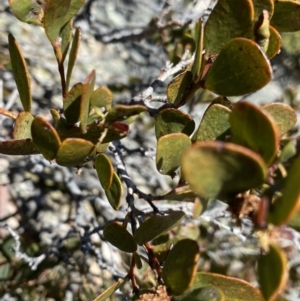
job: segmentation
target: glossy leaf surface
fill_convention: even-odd
[[[300,157],[298,156],[294,161],[291,167],[288,172],[287,178],[285,180],[284,187],[282,193],[282,197],[276,200],[272,207],[268,216],[268,221],[275,225],[279,226],[286,223],[299,211],[300,207],[300,187],[299,183],[300,175]]]
[[[271,115],[276,124],[277,127],[279,131],[279,134],[282,135],[289,131],[296,123],[297,121],[297,115],[295,111],[288,105],[283,103],[272,103],[262,106],[262,109],[266,111],[269,115]]]
[[[135,252],[137,249],[137,245],[133,237],[127,230],[123,225],[117,222],[110,222],[105,228],[103,232],[104,238],[108,241],[113,245],[122,251],[126,252],[131,253]]]
[[[93,151],[95,147],[93,143],[84,139],[76,138],[66,138],[61,144],[59,148],[57,153],[56,160],[57,164],[64,166],[79,166],[85,163],[90,160],[88,157]]]
[[[267,167],[260,156],[248,149],[241,146],[230,143],[226,143],[214,141],[212,142],[198,142],[184,152],[182,156],[182,172],[184,177],[189,183],[194,192],[201,197],[206,198],[216,198],[239,193],[258,186],[262,184],[267,174]]]
[[[0,141],[0,152],[1,154],[10,155],[24,155],[39,154],[40,152],[35,145],[31,139],[11,139],[13,140]]]
[[[279,135],[277,127],[270,116],[257,106],[247,101],[241,101],[235,105],[230,115],[229,119],[231,126],[231,134],[232,138],[231,141],[237,144],[247,147],[260,154],[265,161],[267,165],[271,164],[277,153],[279,145]]]
[[[260,256],[258,260],[258,268],[257,268],[259,280],[260,288],[264,296],[267,301],[276,301],[278,293],[284,289],[287,281],[288,270],[287,263],[287,259],[285,253],[277,246],[272,243],[269,247],[269,251],[265,254]]]
[[[230,126],[229,119],[229,115],[231,111],[229,108],[220,104],[214,104],[209,106],[205,113],[203,117],[196,133],[193,138],[193,140],[200,141],[207,141],[216,140],[225,134],[229,130]]]
[[[114,172],[111,186],[108,190],[105,190],[105,193],[108,200],[113,209],[116,210],[118,209],[121,203],[121,199],[123,191],[123,189],[121,181],[116,172]]]
[[[271,80],[272,70],[266,57],[257,44],[250,40],[242,38],[237,38],[230,41],[223,47],[216,60],[210,68],[205,79],[203,87],[217,94],[225,96],[235,96],[247,94],[258,90],[266,85]]]
[[[174,133],[160,137],[157,143],[156,164],[157,168],[159,172],[165,175],[173,175],[176,170],[180,165],[181,154],[191,145],[191,141],[189,137],[184,134],[180,133]]]
[[[27,65],[23,56],[20,48],[17,42],[11,34],[9,34],[8,39],[8,46],[10,54],[11,62],[12,69],[19,94],[24,110],[30,112],[31,108],[31,103],[32,99],[31,92],[30,76],[27,67]]]
[[[252,1],[248,0],[221,0],[223,1],[218,1],[210,15],[205,25],[204,46],[208,54],[218,54],[227,42],[234,38],[239,37],[244,37],[247,32],[251,29],[254,18],[254,9]]]
[[[101,86],[94,91],[91,96],[91,105],[98,115],[102,116],[103,115],[102,108],[106,108],[108,111],[111,107],[113,99],[113,95],[111,91],[106,87],[105,86]]]
[[[300,21],[299,17],[300,3],[297,1],[281,0],[278,0],[274,1],[275,8],[274,6],[274,12],[273,16],[271,20],[271,25],[275,27],[279,32],[292,32],[300,30]]]
[[[134,235],[134,237],[136,241],[139,245],[143,245],[143,244],[152,240],[162,234],[170,230],[180,223],[180,222],[183,218],[185,216],[184,212],[180,211],[175,211],[166,216],[160,216],[158,215],[152,216],[140,225],[140,226],[136,231]]]
[[[172,294],[177,295],[183,294],[192,284],[196,273],[197,268],[197,264],[199,257],[199,248],[197,243],[193,240],[187,239],[183,239],[176,243],[168,255],[163,267],[162,277],[165,284],[172,293]]]
[[[187,135],[188,136],[192,134],[195,128],[195,123],[193,119],[188,115],[178,110],[172,109],[165,109],[161,111],[160,111],[156,118],[155,123],[155,130],[156,138],[158,139],[162,136],[173,133],[183,133]]]
[[[13,132],[13,138],[16,139],[21,139],[32,138],[31,135],[31,125],[34,118],[30,113],[26,111],[21,111],[23,112],[20,112],[16,120],[15,121]]]
[[[58,134],[53,126],[48,122],[41,117],[37,116],[32,122],[31,128],[31,132],[33,141],[37,148],[47,160],[51,160],[55,159],[58,150],[61,142]]]
[[[95,166],[97,173],[99,179],[102,186],[104,190],[108,190],[111,187],[113,179],[113,173],[114,171],[113,166],[108,156],[103,153],[100,153],[97,157],[95,161]]]

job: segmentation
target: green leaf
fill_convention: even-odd
[[[189,136],[192,134],[195,128],[195,123],[193,119],[188,115],[178,110],[174,109],[165,109],[160,111],[155,120],[155,130],[156,138],[158,139],[163,136],[168,134],[175,133],[183,133]]]
[[[159,197],[159,201],[160,200],[179,201],[192,202],[195,200],[196,196],[194,192],[191,189],[189,185],[184,185],[182,186],[176,187],[166,194],[163,195]],[[154,200],[158,200],[157,198]]]
[[[54,127],[48,122],[41,117],[37,116],[32,122],[31,129],[32,138],[34,143],[36,147],[45,158],[50,161],[54,159],[55,159],[58,150],[61,142],[60,138]]]
[[[25,111],[21,111],[15,121],[13,133],[13,138],[16,139],[21,139],[32,138],[31,133],[31,125],[34,118],[31,114],[31,113]]]
[[[110,222],[104,229],[103,234],[106,240],[116,247],[122,251],[126,252],[131,253],[135,252],[137,249],[137,245],[133,237],[121,223],[115,222]]]
[[[178,75],[168,84],[167,91],[167,97],[170,103],[173,103],[175,107],[179,107],[180,106],[183,95],[187,92],[192,81],[193,76],[191,71],[186,71]]]
[[[297,152],[295,142],[292,138],[292,140],[285,140],[287,141],[282,140],[281,143],[283,146],[280,153],[278,160],[279,163],[283,163],[287,161],[291,158],[296,155]]]
[[[126,282],[126,279],[121,279],[119,280],[113,284],[98,296],[92,301],[107,301],[107,297],[108,298],[113,295],[116,290],[118,290],[123,283]]]
[[[59,45],[60,43],[59,39],[61,32],[63,28],[76,14],[83,5],[85,0],[47,0],[44,13],[44,25],[45,31],[52,45]]]
[[[203,51],[203,47],[204,29],[204,25],[201,19],[200,18],[196,24],[195,32],[196,34],[195,40],[196,46],[195,56],[194,61],[192,67],[192,77],[193,81],[196,81],[199,76],[201,71]]]
[[[271,115],[276,124],[277,127],[279,131],[279,134],[282,135],[289,131],[296,123],[297,121],[297,115],[295,111],[288,105],[283,103],[272,103],[262,106],[262,109],[266,111],[269,115]]]
[[[13,36],[9,33],[8,40],[9,44],[8,46],[10,54],[11,62],[12,69],[18,90],[19,94],[24,110],[30,112],[31,108],[31,100],[32,102],[31,90],[30,77],[25,60],[20,49],[19,45]]]
[[[271,208],[271,209],[267,218],[268,222],[273,224],[279,226],[286,223],[299,211],[300,207],[300,187],[299,183],[300,175],[300,157],[298,156],[294,161],[291,167],[288,171],[288,174],[285,180],[284,187],[282,193],[282,197],[276,200]]]
[[[159,138],[157,144],[156,163],[157,169],[161,174],[173,176],[175,171],[180,165],[181,154],[191,145],[191,141],[189,137],[184,134],[180,133],[174,133],[163,136]]]
[[[194,192],[201,197],[206,198],[218,198],[236,194],[261,185],[264,181],[267,175],[267,168],[261,157],[252,151],[241,146],[230,143],[226,143],[215,141],[210,142],[198,142],[184,152],[182,156],[182,172],[184,177],[189,183]]]
[[[258,90],[266,85],[271,80],[272,72],[269,62],[264,54],[256,43],[250,40],[242,38],[237,38],[230,41],[223,47],[216,60],[209,69],[204,81],[203,87],[217,94],[227,96],[235,96],[247,94]]]
[[[142,105],[117,105],[111,109],[106,116],[105,121],[106,124],[111,124],[115,122],[116,121],[122,121],[128,119],[129,117],[137,115],[148,110],[147,109],[146,107]]]
[[[79,121],[80,111],[80,107],[83,90],[83,84],[81,83],[76,83],[71,89],[66,96],[63,103],[64,114],[66,118],[67,122],[67,123],[71,125],[76,123]]]
[[[141,258],[137,252],[134,252],[133,255],[135,260],[135,264],[138,269],[141,269],[143,265],[142,262]]]
[[[94,91],[91,96],[91,105],[95,111],[99,116],[102,116],[103,114],[102,108],[106,108],[108,111],[111,107],[113,99],[113,95],[110,90],[106,87],[105,86],[101,86]]]
[[[273,161],[278,151],[279,145],[279,135],[277,127],[270,116],[257,106],[247,101],[239,101],[234,107],[230,115],[229,119],[231,127],[232,142],[247,147],[260,154],[265,161],[267,165],[270,165]]]
[[[197,242],[193,240],[187,239],[183,239],[176,243],[168,255],[163,267],[162,276],[165,284],[173,295],[180,295],[184,293],[192,284],[197,270],[197,263],[199,259],[199,248]]]
[[[180,223],[180,222],[184,217],[185,216],[184,212],[180,211],[175,211],[166,216],[157,216],[159,215],[152,216],[144,222],[139,227],[134,234],[135,241],[140,245],[142,245],[152,240],[162,234],[170,230]]]
[[[43,25],[44,9],[44,5],[45,7],[46,0],[38,0],[40,1],[34,0],[9,0],[10,7],[13,13],[20,21],[28,23],[31,23],[42,26]]]
[[[57,57],[60,59],[58,61],[62,63],[63,63],[67,55],[70,44],[72,37],[73,20],[72,19],[65,25],[64,25],[62,29],[60,34],[61,42],[60,44],[61,58]]]
[[[300,29],[300,20],[299,15],[300,3],[297,1],[281,0],[277,0],[273,2],[275,6],[274,8],[274,12],[273,16],[271,20],[271,25],[275,27],[279,32],[290,32],[299,31]]]
[[[258,20],[258,19],[260,15],[263,11],[263,10],[267,10],[270,18],[272,17],[274,10],[274,0],[252,0],[254,7],[254,20]]]
[[[100,153],[97,157],[95,161],[95,166],[97,173],[99,179],[102,186],[104,190],[108,190],[111,187],[113,179],[113,173],[114,171],[113,166],[109,158],[104,153]]]
[[[69,57],[68,64],[66,79],[66,89],[68,92],[68,88],[70,83],[70,81],[73,69],[77,56],[80,42],[81,36],[81,29],[78,27],[77,27],[74,35],[72,45],[70,51]]]
[[[199,141],[208,141],[220,139],[230,128],[229,117],[231,110],[227,107],[220,104],[214,104],[210,106],[205,112],[197,131],[194,136],[192,140]]]
[[[197,273],[192,287],[183,297],[187,296],[191,291],[200,288],[215,287],[220,290],[225,297],[225,301],[265,301],[260,291],[249,283],[243,280],[239,279],[218,274],[202,272]],[[176,297],[175,301],[187,301],[187,299],[183,299]]]
[[[0,152],[1,154],[10,155],[24,155],[39,154],[40,152],[35,145],[31,139],[11,139],[13,140],[0,141]]]
[[[123,190],[122,184],[116,172],[113,173],[113,178],[111,186],[108,190],[105,190],[105,193],[108,200],[113,209],[116,210],[120,207]]]
[[[188,293],[185,294],[176,298],[175,296],[174,301],[197,301],[201,300],[202,301],[225,301],[225,297],[222,291],[218,288],[214,286],[205,286],[207,287],[202,287],[194,289],[190,289]]]
[[[59,148],[56,156],[56,160],[57,164],[64,166],[80,166],[84,164],[92,158],[88,158],[92,153],[93,152],[95,147],[93,143],[84,139],[76,138],[66,138],[61,144]]]
[[[285,253],[277,246],[272,243],[269,247],[269,251],[265,254],[260,256],[258,263],[258,273],[260,288],[264,297],[268,301],[276,301],[278,293],[285,288],[288,278],[288,274],[287,259]]]
[[[269,59],[271,59],[275,56],[280,53],[282,44],[282,40],[280,35],[276,29],[274,27],[270,26],[270,36],[268,50],[267,48],[266,54]]]
[[[204,38],[204,46],[207,54],[218,54],[227,42],[234,38],[239,37],[245,37],[247,33],[251,30],[254,17],[254,9],[252,1],[248,0],[221,0],[223,1],[218,1],[210,15],[205,25]]]
[[[80,122],[80,126],[82,133],[86,133],[87,132],[88,118],[90,110],[90,99],[94,89],[95,80],[96,76],[95,70],[93,70],[87,77],[83,84],[82,90],[82,94],[80,104],[80,113],[79,118]]]

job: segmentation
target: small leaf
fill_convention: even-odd
[[[106,240],[116,247],[122,251],[126,252],[131,253],[135,252],[137,249],[137,245],[133,237],[127,230],[123,225],[117,222],[110,222],[105,228],[103,232],[103,234]]]
[[[271,115],[275,122],[279,131],[279,134],[282,135],[289,131],[296,123],[297,121],[297,115],[295,111],[288,105],[283,103],[271,103],[263,106],[262,105],[262,109],[266,111],[269,115]]]
[[[160,137],[157,143],[156,163],[158,171],[162,174],[174,176],[173,175],[176,170],[180,165],[181,154],[191,145],[191,141],[189,137],[184,134],[180,133],[173,133]]]
[[[46,0],[21,0],[23,1],[17,0],[9,0],[10,7],[13,13],[20,21],[28,23],[32,23],[38,25],[43,25],[44,9],[44,5],[45,7]]]
[[[280,35],[276,29],[274,27],[270,26],[270,36],[268,50],[267,48],[266,54],[269,59],[271,59],[275,56],[280,53],[282,44],[282,40]]]
[[[160,111],[155,120],[155,130],[156,138],[158,139],[162,136],[173,133],[183,133],[188,136],[192,134],[195,128],[195,123],[193,119],[188,115],[178,110],[174,109],[165,109]]]
[[[209,69],[204,81],[204,88],[205,88],[217,94],[227,96],[237,96],[247,94],[258,90],[266,85],[271,80],[272,72],[270,65],[266,57],[257,44],[250,40],[242,38],[237,38],[230,41],[223,47],[216,60]]]
[[[255,23],[254,28],[254,33],[256,42],[260,45],[261,49],[266,53],[268,49],[271,32],[270,34],[270,21],[269,14],[267,10],[263,10],[259,16],[258,21]]]
[[[111,124],[115,122],[116,121],[122,121],[128,119],[129,117],[137,115],[148,110],[147,109],[146,107],[141,105],[117,105],[111,109],[106,116],[105,121],[106,124]]]
[[[296,155],[297,152],[295,142],[294,140],[289,140],[287,141],[281,141],[281,143],[285,143],[284,144],[280,153],[278,160],[279,163],[283,163],[287,161],[291,158]]]
[[[252,0],[254,7],[254,20],[257,20],[262,12],[264,11],[262,10],[267,10],[270,18],[272,17],[274,10],[274,0]]]
[[[191,71],[186,71],[176,76],[169,84],[167,88],[167,97],[170,103],[173,103],[175,107],[181,106],[180,105],[181,101],[184,94],[187,92],[192,81],[192,75]]]
[[[218,54],[227,42],[234,38],[239,37],[244,37],[247,32],[251,30],[254,17],[254,9],[252,1],[248,0],[221,0],[223,1],[218,1],[210,15],[205,25],[204,40],[204,46],[208,54]]]
[[[166,194],[159,197],[159,200],[160,200],[179,201],[192,202],[195,200],[196,196],[194,192],[191,189],[189,185],[184,185],[182,186],[176,187]],[[158,199],[154,199],[157,200],[158,200]]]
[[[26,63],[18,43],[10,33],[8,38],[9,42],[9,46],[8,44],[11,59],[11,63],[12,69],[18,90],[19,94],[24,110],[30,112],[31,108],[31,100],[32,102],[30,78]]]
[[[121,279],[119,280],[113,284],[98,296],[92,301],[107,301],[107,297],[108,298],[113,295],[116,290],[118,290],[121,285],[125,282],[126,282],[126,279]]]
[[[94,69],[87,77],[84,83],[83,84],[82,94],[80,104],[80,114],[79,118],[80,122],[80,126],[82,133],[86,133],[87,131],[88,119],[90,108],[90,99],[94,89],[95,80],[96,74]]]
[[[61,38],[60,48],[61,58],[59,57],[57,57],[58,61],[59,62],[63,63],[65,59],[68,52],[68,51],[72,37],[73,20],[71,20],[65,25],[64,25],[60,33],[60,40]]]
[[[14,140],[0,141],[0,152],[1,154],[10,155],[24,155],[39,154],[40,152],[35,145],[31,139],[12,139]]]
[[[203,45],[204,29],[204,25],[201,19],[200,18],[196,24],[195,32],[196,34],[195,40],[196,46],[195,56],[194,61],[192,67],[192,77],[193,81],[196,81],[199,76],[201,71],[203,51]]]
[[[299,211],[300,207],[300,187],[299,183],[300,175],[300,157],[298,156],[294,161],[291,167],[288,171],[288,174],[285,180],[284,187],[282,193],[282,197],[281,197],[275,201],[271,209],[267,218],[269,222],[275,225],[279,226],[286,223]]]
[[[206,198],[218,198],[236,194],[258,186],[262,184],[267,175],[267,167],[260,156],[248,149],[241,146],[230,143],[226,143],[215,141],[210,142],[198,142],[184,152],[182,156],[182,172],[184,177],[189,183],[194,192],[201,197]]]
[[[171,292],[175,295],[180,295],[184,293],[192,284],[197,270],[197,264],[199,257],[199,248],[197,243],[193,240],[187,239],[183,239],[176,243],[168,255],[163,267],[162,277],[165,284]]]
[[[109,89],[107,87],[103,86],[101,87],[100,87],[93,92],[91,96],[91,105],[97,114],[101,116],[103,115],[102,108],[106,108],[108,111],[111,107],[111,106],[113,99],[113,95]]]
[[[285,253],[277,246],[272,243],[269,247],[269,251],[265,254],[260,256],[258,263],[258,272],[259,282],[262,293],[267,301],[275,301],[280,291],[281,291],[285,288],[287,281],[288,268],[287,265],[287,259]]]
[[[119,207],[121,203],[121,199],[123,191],[122,183],[121,182],[116,172],[113,173],[113,178],[111,186],[108,190],[105,190],[105,193],[108,200],[110,204],[114,210],[118,210]]]
[[[217,140],[222,136],[229,130],[230,126],[229,119],[229,115],[231,111],[229,108],[220,104],[214,104],[210,106],[205,112],[197,131],[194,136],[193,140],[198,141],[206,141]]]
[[[84,139],[76,138],[66,138],[61,144],[59,148],[56,156],[56,160],[57,164],[64,166],[79,166],[84,164],[89,160],[90,160],[89,156],[93,152],[95,147],[93,143]]]
[[[97,173],[99,179],[102,186],[104,190],[108,190],[111,187],[113,179],[113,173],[114,171],[113,166],[110,160],[104,153],[100,153],[97,157],[95,161],[95,166]]]
[[[152,216],[144,222],[139,227],[134,234],[134,237],[136,241],[139,245],[142,245],[152,240],[162,234],[170,230],[180,223],[180,222],[184,217],[185,216],[184,212],[180,211],[175,211],[166,216],[157,216],[159,215]]]
[[[16,139],[21,139],[32,138],[31,135],[31,125],[34,118],[31,114],[31,113],[24,111],[22,111],[18,116],[16,120],[15,121],[13,133],[13,138]]]
[[[278,151],[279,145],[279,135],[277,127],[269,115],[264,112],[261,108],[247,101],[239,101],[234,107],[230,115],[229,119],[231,126],[231,133],[232,137],[231,141],[237,144],[247,147],[260,154],[265,161],[267,165],[270,165],[273,161]]]
[[[54,127],[48,122],[41,117],[37,116],[32,122],[31,128],[31,132],[33,141],[37,148],[47,160],[51,160],[55,159],[58,150],[61,142],[60,138]]]
[[[66,89],[68,92],[68,89],[70,82],[71,77],[73,69],[77,56],[80,42],[81,36],[81,31],[80,27],[77,27],[74,35],[72,45],[71,47],[69,56],[67,73],[66,78]]]
[[[183,297],[179,295],[179,298],[174,298],[175,300],[173,301],[200,301],[198,300],[205,301],[225,301],[225,297],[222,291],[218,288],[214,286],[205,286],[207,287],[202,287],[194,289],[190,289]]]
[[[66,116],[67,123],[71,125],[76,123],[79,121],[80,111],[80,106],[83,90],[83,84],[81,83],[76,83],[71,89],[66,96],[64,100],[63,106],[64,112],[65,118]]]
[[[300,3],[297,1],[281,0],[277,0],[273,2],[275,6],[274,8],[274,12],[273,16],[271,20],[271,25],[275,27],[279,32],[290,32],[299,31],[300,29],[300,22],[299,15]]]

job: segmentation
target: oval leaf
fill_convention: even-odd
[[[100,87],[93,92],[91,96],[91,105],[95,111],[98,115],[102,116],[103,114],[102,108],[110,109],[113,99],[113,95],[112,93],[107,87],[103,86],[101,87]]]
[[[282,135],[289,131],[296,123],[297,121],[297,115],[295,111],[288,105],[283,103],[271,103],[263,106],[261,107],[270,115],[271,115],[275,122],[279,131],[279,134]]]
[[[83,84],[81,83],[76,83],[71,89],[66,96],[64,100],[63,106],[64,112],[65,117],[68,124],[72,125],[78,122],[79,121],[80,111],[80,106],[83,90]]]
[[[205,301],[225,301],[225,297],[222,291],[218,288],[214,286],[209,286],[205,287],[202,287],[194,289],[190,289],[188,293],[184,294],[183,298],[182,296],[175,298],[174,297],[175,301],[200,301],[198,300]]]
[[[160,173],[165,175],[169,175],[173,176],[175,171],[180,165],[181,154],[191,145],[191,141],[189,137],[184,134],[180,133],[175,133],[163,136],[158,140],[157,145],[156,162],[157,168]]]
[[[23,56],[20,48],[17,42],[10,33],[8,37],[9,44],[8,46],[10,54],[12,70],[13,72],[19,94],[24,110],[30,112],[31,108],[31,98],[32,100],[31,91],[30,76],[27,67],[27,65]]]
[[[269,28],[270,30],[270,34],[269,45],[266,54],[269,59],[271,59],[275,56],[280,53],[282,44],[282,40],[280,35],[276,29],[274,27],[270,26]]]
[[[163,267],[162,276],[165,284],[173,295],[180,295],[184,293],[192,284],[197,270],[197,264],[199,257],[199,248],[197,243],[193,240],[187,239],[183,239],[176,243],[168,255]]]
[[[24,155],[39,154],[40,152],[37,148],[36,146],[31,139],[12,139],[14,140],[0,141],[0,152],[1,154],[10,155]]]
[[[37,116],[32,122],[31,128],[31,132],[33,141],[37,148],[47,160],[51,160],[55,159],[58,150],[61,142],[58,134],[53,126],[48,122],[41,117]]]
[[[121,203],[121,199],[123,191],[123,187],[119,177],[118,176],[116,172],[114,172],[111,186],[108,190],[105,190],[105,193],[108,200],[113,209],[118,210],[119,207]]]
[[[180,222],[183,218],[185,216],[184,212],[180,211],[176,211],[171,213],[167,216],[160,216],[156,215],[151,217],[141,224],[134,234],[134,237],[136,241],[139,245],[142,245],[152,240],[162,234],[170,230],[180,223]]]
[[[254,9],[252,1],[248,0],[221,0],[223,1],[218,1],[210,15],[205,25],[204,43],[207,54],[218,54],[225,44],[232,39],[238,37],[244,37],[247,32],[251,30],[254,17]]]
[[[104,190],[108,190],[111,187],[113,179],[113,175],[114,171],[113,166],[109,158],[105,154],[101,153],[97,156],[97,157],[95,161],[95,166],[97,173],[99,179],[102,186]]]
[[[195,200],[196,196],[194,192],[191,189],[189,185],[183,185],[185,186],[180,186],[173,189],[169,192],[166,194],[159,197],[159,200],[163,200],[178,201],[192,202]],[[158,200],[158,198],[155,198],[155,200]]]
[[[250,40],[242,38],[236,38],[227,43],[222,49],[217,58],[210,68],[204,81],[204,88],[205,88],[217,94],[227,96],[235,96],[247,94],[258,90],[266,85],[271,80],[272,72],[270,65],[266,57],[257,44]]]
[[[270,18],[272,17],[274,10],[274,0],[252,0],[254,7],[254,20],[258,20],[259,17],[263,11],[263,10],[267,10]]]
[[[213,105],[208,107],[208,108],[205,112],[197,131],[193,139],[197,141],[210,141],[214,140],[221,139],[229,129],[230,127],[229,119],[229,115],[231,111],[230,109],[220,104],[213,104]]]
[[[300,157],[298,156],[293,163],[292,167],[289,169],[288,174],[285,180],[284,187],[282,193],[282,197],[276,200],[271,209],[268,216],[268,221],[278,226],[286,223],[299,211],[300,207],[300,187],[299,183],[300,175]]]
[[[235,105],[230,115],[229,119],[231,127],[232,142],[245,146],[260,154],[265,161],[267,165],[270,165],[278,152],[279,144],[279,135],[278,130],[275,124],[268,114],[267,114],[257,106],[247,101],[241,101]]]
[[[183,133],[187,135],[188,136],[192,134],[195,128],[195,123],[193,119],[188,115],[178,110],[172,109],[166,109],[161,111],[160,111],[156,118],[155,123],[155,130],[156,138],[158,139],[162,136],[173,133]]]
[[[299,15],[300,3],[297,1],[281,0],[277,0],[273,2],[275,4],[273,17],[272,17],[271,21],[271,25],[275,27],[279,32],[292,32],[300,30],[300,20]]]
[[[64,166],[79,166],[86,163],[89,159],[90,160],[89,156],[93,151],[95,147],[93,143],[84,139],[76,138],[66,138],[61,144],[59,148],[56,156],[56,160],[57,164]]]
[[[287,259],[285,253],[277,246],[272,243],[269,247],[269,251],[265,254],[260,256],[258,263],[258,272],[259,282],[262,293],[267,301],[276,301],[278,293],[284,289],[288,278],[287,277],[288,268],[287,265]]]
[[[24,111],[22,111],[18,116],[16,120],[15,121],[13,133],[13,138],[16,139],[21,139],[32,138],[31,135],[31,125],[34,118],[31,114],[31,113]]]
[[[131,253],[135,252],[137,249],[137,245],[133,237],[127,230],[123,225],[117,222],[110,222],[105,228],[103,232],[103,234],[106,240],[116,247],[122,251],[126,252]]]
[[[188,182],[195,193],[201,197],[206,198],[214,198],[223,197],[236,194],[258,186],[262,184],[267,175],[267,167],[260,156],[248,149],[241,146],[230,143],[226,143],[214,141],[212,142],[197,142],[182,155],[182,171],[183,175]]]

